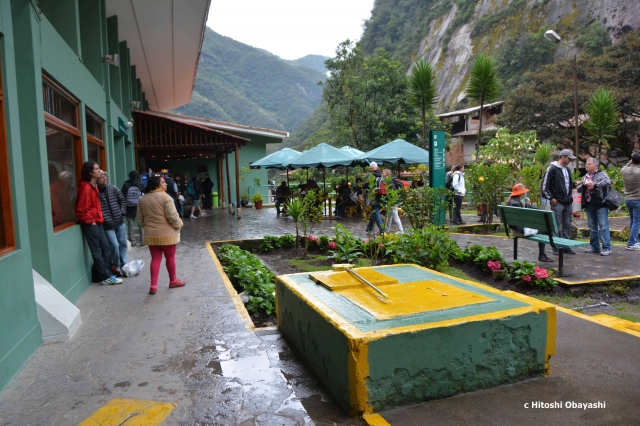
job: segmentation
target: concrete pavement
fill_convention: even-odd
[[[361,419],[350,419],[340,410],[274,329],[247,331],[204,244],[213,240],[251,238],[295,232],[291,219],[276,219],[274,209],[258,211],[246,209],[240,221],[223,210],[215,210],[204,218],[185,221],[178,253],[178,276],[188,282],[187,287],[169,290],[167,273],[162,268],[158,295],[148,296],[150,256],[145,246],[129,250],[129,259],[142,259],[147,263],[140,276],[126,279],[123,285],[106,287],[93,284],[77,302],[82,314],[82,326],[68,342],[41,346],[0,394],[0,425],[76,425],[115,397],[172,402],[176,406],[163,425],[239,425],[361,424]],[[640,340],[636,337],[559,312],[557,346],[550,376],[517,384],[380,413],[391,424],[435,424],[538,424],[542,421],[553,424],[634,424],[640,420],[640,369]],[[607,402],[604,409],[524,409],[525,402],[538,401]],[[458,234],[453,236],[462,246],[469,241],[511,248],[511,242],[505,239]],[[365,236],[365,221],[341,221],[359,236]],[[529,260],[537,248],[535,244],[521,244],[521,258]],[[314,234],[329,234],[336,221],[325,221],[316,227]],[[585,254],[566,258],[578,269]]]

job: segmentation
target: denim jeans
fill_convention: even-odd
[[[115,266],[120,267],[127,263],[127,250],[128,246],[127,243],[126,228],[124,222],[120,226],[112,230],[104,230],[110,247],[111,260]]]
[[[131,243],[135,245],[136,243],[135,234],[136,222],[136,218],[134,217],[126,217],[128,232],[128,238]],[[144,233],[142,228],[138,226],[138,228],[140,232],[140,236],[138,244],[142,245],[144,240]]]
[[[559,230],[560,230],[559,235],[554,236],[560,236],[561,238],[570,239],[571,235],[571,228],[572,206],[571,204],[567,205],[557,203],[551,207],[551,209],[555,215],[557,225]]]
[[[607,207],[595,208],[590,204],[587,204],[586,209],[588,220],[588,224],[590,231],[590,244],[593,249],[600,250],[600,241],[602,241],[602,250],[611,250],[608,211]]]
[[[380,205],[373,205],[372,203],[372,211],[371,216],[369,222],[367,226],[367,232],[371,233],[372,231],[373,233],[373,227],[374,221],[382,234],[384,231],[383,225],[380,213]]]
[[[96,271],[100,282],[112,276],[112,273],[110,267],[110,255],[109,244],[105,235],[102,225],[91,225],[81,224],[81,229],[84,235],[90,250],[94,264],[93,267]]]
[[[638,243],[638,236],[640,232],[640,200],[626,200],[626,204],[630,217],[630,236],[626,246],[630,247]]]

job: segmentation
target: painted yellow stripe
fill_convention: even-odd
[[[364,413],[363,418],[367,424],[367,425],[372,426],[390,426],[390,425],[381,415],[377,414],[373,413],[375,414],[365,414]]]
[[[352,414],[363,413],[371,413],[374,409],[368,402],[368,389],[366,385],[366,379],[369,375],[369,364],[368,359],[369,341],[362,339],[354,340],[350,339],[348,342],[349,349],[348,368],[350,403],[352,410]]]
[[[591,316],[586,315],[577,311],[556,305],[546,302],[538,301],[554,307],[558,310],[567,314],[572,315],[584,320],[588,321],[638,337],[640,337],[640,326],[636,323],[624,320],[604,314]],[[523,299],[531,299],[538,300],[527,296],[516,293],[513,294],[518,295]],[[510,291],[507,291],[507,293],[514,293]],[[615,321],[610,318],[615,318]]]
[[[613,277],[591,279],[590,280],[572,281],[564,280],[560,277],[553,277],[555,281],[567,285],[593,284],[602,283],[606,283],[616,281],[629,280],[633,280],[640,279],[640,275],[633,276]]]
[[[226,288],[230,295],[235,307],[238,312],[245,327],[249,331],[253,331],[255,327],[239,295],[228,278],[211,245],[208,241],[206,245],[209,252]]]
[[[104,406],[95,411],[91,416],[79,424],[79,426],[116,426],[124,424],[128,426],[150,426],[162,424],[165,420],[178,405],[168,402],[149,401],[130,399],[113,399]]]

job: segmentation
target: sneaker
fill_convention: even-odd
[[[599,249],[590,248],[585,250],[585,253],[589,253],[600,254],[601,252],[601,250]]]
[[[552,251],[553,255],[558,255],[559,253],[558,249],[554,247],[553,246]]]
[[[628,246],[627,245],[626,250],[633,251],[640,251],[640,244],[636,244],[632,246]]]
[[[609,256],[611,252],[610,250],[602,250],[600,254],[602,255],[600,256]]]
[[[201,212],[201,216],[206,216],[207,214],[205,212]]]
[[[554,260],[550,258],[545,254],[542,255],[538,257],[538,259],[539,262],[554,262]]]
[[[197,217],[193,215],[190,215],[190,219],[197,219]]]
[[[104,280],[99,284],[103,285],[111,285],[122,284],[123,281],[120,279],[112,275],[112,276]]]
[[[564,253],[569,254],[575,255],[577,253],[574,250],[570,249],[563,249]]]

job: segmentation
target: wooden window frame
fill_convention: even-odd
[[[107,166],[106,163],[106,146],[104,142],[104,120],[100,119],[97,115],[87,108],[85,108],[85,113],[93,117],[97,121],[101,123],[101,127],[100,131],[101,135],[101,140],[92,135],[86,132],[87,142],[99,146],[99,158],[98,160],[102,169],[105,170]]]
[[[60,119],[44,111],[45,125],[66,133],[72,136],[73,140],[74,159],[76,176],[78,180],[81,178],[81,170],[83,162],[82,137],[80,125],[81,121],[79,103],[76,99],[45,75],[43,74],[43,81],[59,92],[63,95],[76,106],[76,121],[78,124],[78,129]],[[54,233],[56,233],[76,225],[76,222],[69,222],[53,228]]]
[[[4,109],[4,95],[2,73],[2,62],[0,59],[0,175],[1,197],[0,197],[5,236],[4,247],[0,247],[0,257],[8,254],[16,249],[13,215],[13,209],[11,191],[11,177],[9,171],[9,165],[8,146],[6,134],[6,127]]]

